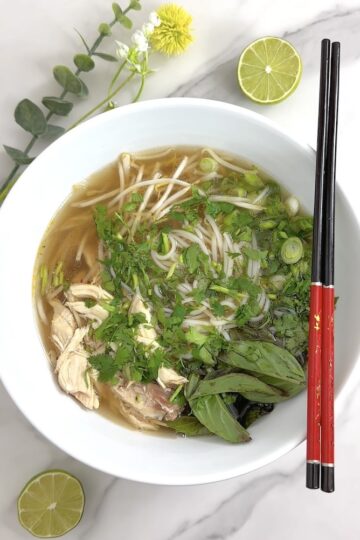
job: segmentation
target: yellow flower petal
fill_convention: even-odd
[[[192,20],[191,15],[183,8],[175,4],[164,4],[157,10],[157,14],[161,22],[160,26],[156,27],[151,37],[151,45],[157,51],[167,55],[177,55],[183,53],[193,40],[190,27]]]

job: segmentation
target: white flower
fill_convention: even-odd
[[[153,33],[154,29],[154,26],[151,22],[143,24],[142,29],[143,34],[147,37],[148,36],[149,36]]]
[[[149,16],[149,20],[151,24],[155,27],[156,27],[160,26],[161,22],[161,21],[156,12],[151,12]]]
[[[132,41],[135,45],[139,52],[145,52],[148,50],[149,46],[148,41],[146,37],[142,31],[138,30],[132,35],[131,39]]]
[[[116,55],[121,59],[126,59],[128,56],[129,52],[129,48],[126,44],[119,41],[116,41],[117,48],[116,51]]]

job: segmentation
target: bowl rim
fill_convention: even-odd
[[[65,137],[68,141],[84,131],[95,130],[97,126],[107,122],[110,117],[120,117],[135,109],[139,111],[159,108],[188,107],[202,107],[210,111],[214,109],[241,115],[259,124],[265,125],[299,147],[301,151],[314,159],[315,150],[308,144],[271,120],[256,112],[236,105],[220,101],[200,98],[176,97],[149,100],[131,104],[98,115],[81,124],[55,141],[40,153],[40,157],[63,143]],[[266,454],[247,470],[237,471],[234,467],[228,470],[227,474],[214,472],[202,475],[199,479],[196,474],[192,473],[180,480],[178,476],[172,478],[170,474],[159,478],[157,472],[155,476],[151,473],[130,474],[122,473],[121,477],[128,480],[160,485],[193,485],[204,484],[228,479],[254,471],[274,461],[297,447],[306,439],[302,435],[296,443],[292,442],[282,446],[270,455]],[[6,390],[17,407],[36,430],[40,432],[47,440],[72,457],[93,468],[114,476],[114,472],[103,464],[95,464],[73,450],[68,450],[67,445],[54,440],[46,434],[34,415],[30,418],[28,413],[17,400],[16,386],[6,374],[6,370],[0,362],[0,378]],[[21,195],[22,186],[27,177],[32,174],[33,163],[23,172],[3,203],[3,208],[8,209],[14,199]],[[360,220],[356,215],[351,206],[340,185],[338,183],[337,190],[346,209],[350,214],[360,233]],[[348,389],[351,377],[349,376],[339,389],[336,398],[337,405],[343,402]],[[0,211],[0,229],[6,226],[6,220],[3,211]],[[356,360],[351,369],[351,375],[356,369]]]

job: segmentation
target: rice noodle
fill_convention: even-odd
[[[215,235],[217,243],[217,247],[219,251],[220,257],[223,251],[223,238],[221,233],[215,221],[210,215],[206,214],[205,218],[210,225]]]
[[[173,184],[169,184],[164,193],[157,203],[152,207],[151,212],[153,213],[163,206],[164,203],[167,199],[173,188]],[[173,176],[174,179],[177,179],[182,173],[183,172],[188,160],[188,156],[185,156],[180,163],[174,173]]]
[[[191,187],[191,185],[189,185],[189,186],[179,191],[170,197],[165,201],[161,207],[159,207],[155,216],[155,219],[158,220],[165,216],[171,209],[171,208],[176,200],[177,201],[184,195],[188,192]],[[184,202],[184,199],[183,201],[180,202]]]
[[[46,316],[44,308],[43,303],[41,296],[38,296],[36,303],[37,310],[41,321],[44,323],[42,324],[48,325],[48,320]]]
[[[142,181],[130,186],[116,196],[108,205],[110,208],[116,204],[120,201],[127,195],[133,191],[145,187],[153,185],[155,186],[161,184],[167,184],[171,183],[182,186],[187,186],[191,187],[191,184],[182,180],[175,179],[171,178],[163,178],[159,179],[154,179]]]
[[[222,165],[227,168],[236,172],[243,173],[250,172],[250,170],[249,169],[245,169],[241,167],[235,165],[221,158],[211,149],[209,148],[204,148],[202,153],[207,153],[216,161],[221,165]]]
[[[81,259],[85,244],[89,233],[87,232],[86,232],[80,242],[76,253],[75,260],[77,262],[79,262]]]
[[[268,186],[264,188],[256,198],[252,201],[254,205],[262,201],[268,194],[270,190],[269,186]]]
[[[160,288],[158,284],[155,284],[153,288],[154,289],[154,293],[161,299],[163,299],[163,296],[160,290]]]
[[[176,239],[172,238],[172,237],[170,234],[168,237],[171,245],[170,250],[165,254],[164,255],[154,251],[156,254],[157,259],[161,261],[167,260],[172,258],[175,253],[177,248],[177,244]]]
[[[157,253],[153,250],[151,250],[151,256],[156,265],[163,270],[167,271],[169,270],[169,266],[165,264],[165,263],[158,259]]]
[[[133,238],[136,231],[138,225],[141,219],[142,214],[146,208],[147,205],[151,197],[154,190],[154,186],[149,186],[145,193],[143,200],[137,212],[132,225],[130,233],[130,238]]]
[[[218,202],[226,202],[238,207],[247,209],[255,211],[259,211],[263,210],[263,207],[255,204],[254,203],[249,201],[249,199],[245,199],[240,197],[235,197],[223,195],[214,195],[209,197],[210,202],[211,201]]]
[[[125,187],[125,177],[122,159],[120,158],[118,161],[118,167],[119,179],[119,183],[120,191],[123,191]]]
[[[120,189],[116,189],[111,191],[97,197],[90,199],[85,200],[78,202],[72,203],[71,207],[83,208],[96,204],[112,197],[118,193]]]
[[[184,238],[190,240],[190,242],[197,243],[206,255],[210,255],[209,251],[205,244],[199,237],[194,234],[187,231],[184,231],[180,229],[176,229],[174,232],[174,236],[179,237],[179,236]]]
[[[217,244],[216,238],[215,234],[214,234],[211,239],[211,251],[214,262],[216,262],[218,261],[218,257]]]

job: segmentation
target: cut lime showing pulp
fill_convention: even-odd
[[[39,474],[30,480],[23,489],[18,499],[18,515],[21,525],[33,535],[42,538],[51,538],[63,535],[75,527],[79,522],[82,516],[85,501],[83,489],[80,482],[74,477],[65,471],[57,470],[50,470]]]
[[[291,44],[283,39],[271,37],[265,37],[255,41],[246,47],[240,57],[238,68],[238,78],[240,86],[244,93],[252,100],[264,104],[272,104],[282,101],[294,91],[300,82],[302,71],[302,66],[300,56]]]

